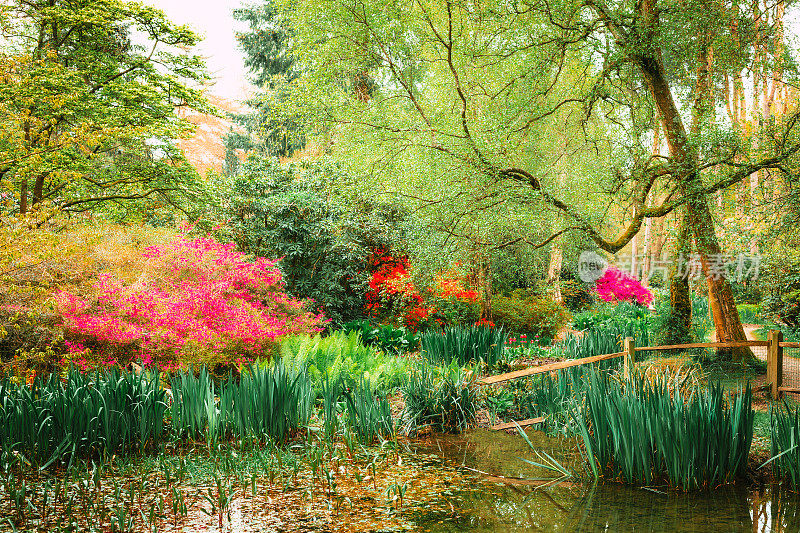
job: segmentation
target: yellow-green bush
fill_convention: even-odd
[[[68,221],[51,219],[49,224],[28,223],[24,220],[4,219],[0,225],[0,371],[12,371],[21,377],[29,378],[32,372],[52,371],[61,359],[64,338],[53,297],[54,291],[65,290],[89,297],[95,289],[93,285],[98,274],[105,273],[133,281],[142,273],[141,249],[170,239],[178,233],[173,229],[144,226],[125,226],[100,223],[63,225]]]
[[[538,335],[541,341],[546,342],[553,338],[558,332],[569,320],[570,316],[564,307],[556,302],[533,295],[528,295],[523,291],[516,291],[508,296],[494,295],[491,302],[491,311],[492,319],[496,326],[517,334],[525,334],[532,338]]]

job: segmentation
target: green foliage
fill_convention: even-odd
[[[233,436],[239,439],[258,440],[270,439],[277,442],[284,442],[299,429],[307,424],[310,417],[313,397],[308,379],[302,369],[279,361],[270,367],[250,366],[238,382],[230,378],[217,388],[204,367],[197,375],[190,372],[182,372],[172,378],[174,401],[172,408],[172,427],[178,435],[214,443],[228,436]]]
[[[763,324],[765,321],[762,315],[762,309],[760,304],[740,304],[736,306],[739,313],[740,321],[744,324]]]
[[[691,296],[692,298],[692,338],[697,340],[702,343],[714,329],[714,324],[713,319],[710,314],[709,303],[707,297],[693,292]]]
[[[505,359],[505,346],[508,336],[502,328],[498,329],[482,326],[472,326],[468,328],[446,328],[442,331],[434,330],[428,330],[420,335],[420,347],[423,357],[431,363],[448,365],[452,363],[456,363],[463,366],[471,362],[484,361],[488,366],[493,366]]]
[[[506,413],[506,418],[516,420],[541,417],[545,417],[545,421],[537,427],[552,434],[572,435],[575,428],[570,414],[574,405],[580,398],[585,381],[582,377],[587,370],[581,366],[559,371],[554,374],[547,373],[509,382],[504,389],[513,399],[513,408]]]
[[[652,314],[646,307],[628,302],[621,302],[617,304],[601,304],[592,310],[579,313],[573,316],[573,328],[579,331],[587,331],[601,329],[608,329],[620,331],[645,330],[649,327],[652,318]]]
[[[594,304],[596,299],[587,289],[587,284],[575,277],[574,273],[566,269],[562,269],[560,275],[561,292],[563,301],[566,308],[572,312],[580,312],[585,310]]]
[[[349,333],[336,332],[326,337],[316,336],[312,337],[304,336],[288,337],[281,342],[280,351],[281,359],[288,364],[304,367],[316,392],[320,394],[323,380],[343,381],[345,385],[351,387],[363,378],[371,383],[373,387],[387,390],[398,386],[404,382],[407,371],[407,360],[374,350],[362,344],[359,332],[354,331]]]
[[[772,408],[770,415],[771,459],[776,476],[789,483],[791,487],[796,488],[800,485],[800,408],[793,409],[785,402],[783,407]]]
[[[495,295],[491,301],[491,316],[495,324],[514,334],[526,334],[532,337],[536,335],[545,340],[552,339],[569,320],[569,314],[562,306],[553,301],[531,295],[526,295],[524,291],[516,291],[510,296]]]
[[[583,403],[584,408],[576,407],[574,415],[593,474],[628,483],[649,485],[663,480],[673,487],[689,490],[726,483],[745,473],[753,432],[752,394],[749,383],[744,391],[730,398],[719,384],[706,389],[696,384],[687,391],[670,387],[665,381],[650,383],[639,374],[623,384],[603,373],[590,372]]]
[[[348,423],[355,432],[360,442],[366,445],[373,443],[379,435],[385,438],[395,435],[395,429],[388,400],[385,395],[378,395],[372,389],[370,383],[362,378],[353,389],[345,391],[346,406]]]
[[[635,331],[606,328],[588,331],[581,335],[570,334],[553,346],[553,351],[567,359],[578,359],[605,354],[617,353],[622,351],[624,337],[636,335]],[[623,362],[622,358],[615,358],[594,363],[598,368],[605,369],[619,368]]]
[[[226,230],[242,251],[263,257],[282,257],[279,266],[284,275],[287,291],[294,296],[313,299],[329,318],[338,323],[364,318],[372,255],[377,248],[385,248],[395,238],[398,214],[391,208],[368,204],[349,206],[344,198],[336,194],[334,184],[341,176],[341,171],[332,166],[281,165],[275,160],[251,155],[237,174],[218,183],[217,192],[222,217],[231,220]]]
[[[10,210],[23,213],[34,207],[53,206],[63,210],[79,212],[101,208],[112,217],[123,218],[138,210],[138,217],[146,220],[172,214],[172,207],[187,208],[187,197],[199,198],[204,192],[196,172],[188,163],[174,140],[188,136],[194,127],[177,113],[177,106],[208,110],[199,88],[207,79],[201,57],[186,52],[175,53],[176,48],[192,49],[199,37],[186,27],[173,24],[158,9],[136,2],[100,0],[11,2],[4,2],[1,15],[5,38],[0,46],[0,72],[4,81],[0,86],[0,179],[16,196]]]
[[[419,342],[419,337],[417,333],[410,331],[404,326],[396,327],[389,324],[373,324],[366,319],[344,323],[343,330],[346,334],[355,331],[360,333],[362,341],[364,344],[389,353],[397,354],[414,351],[418,348]]]
[[[406,433],[413,433],[425,428],[448,432],[460,432],[472,426],[479,407],[477,387],[473,381],[467,379],[465,369],[455,361],[448,366],[440,367],[421,361],[412,368],[407,383],[401,388],[404,404],[403,418]]]
[[[164,435],[165,395],[157,375],[125,373],[113,369],[104,372],[86,375],[70,370],[65,381],[57,374],[35,379],[31,387],[16,384],[7,378],[0,379],[0,449],[13,451],[25,457],[27,463],[44,468],[61,461],[71,462],[78,456],[98,455],[106,457],[134,449],[143,449],[159,443]]]

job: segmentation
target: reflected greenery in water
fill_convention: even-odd
[[[528,486],[486,483],[484,490],[456,493],[451,497],[457,513],[432,513],[416,516],[415,521],[421,530],[443,533],[461,531],[488,532],[544,531],[569,532],[619,531],[668,532],[800,532],[800,495],[778,487],[760,487],[730,486],[713,490],[683,493],[653,488],[640,488],[614,484],[597,485],[565,484],[550,488],[533,488]],[[540,476],[542,472],[528,469],[518,458],[527,446],[517,436],[479,431],[458,438],[441,436],[420,446],[437,450],[442,457],[466,467],[498,475],[530,478]],[[565,455],[565,441],[549,439],[538,432],[530,432],[533,441],[549,453]]]

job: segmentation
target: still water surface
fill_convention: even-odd
[[[571,532],[678,532],[682,533],[751,532],[800,533],[800,495],[775,487],[732,486],[711,491],[682,494],[655,488],[650,490],[607,484],[593,487],[579,484],[568,484],[545,488],[484,482],[478,489],[456,491],[451,495],[456,513],[420,514],[414,520],[422,531],[443,532],[501,532],[534,531]],[[529,478],[542,477],[548,472],[529,466],[519,458],[535,459],[527,445],[517,436],[485,431],[479,431],[456,437],[435,437],[415,445],[418,452],[434,453],[450,463],[503,476]],[[538,443],[534,435],[534,444],[545,449],[560,462],[568,460],[570,443],[553,444],[542,439]]]

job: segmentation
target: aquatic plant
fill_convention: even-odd
[[[178,435],[213,443],[226,436],[233,436],[237,438],[262,441],[267,437],[281,443],[307,423],[311,415],[313,397],[309,381],[302,369],[279,361],[270,366],[249,366],[238,381],[230,377],[218,389],[204,367],[197,375],[190,372],[181,372],[172,377],[172,387],[175,400],[172,409],[172,427]]]
[[[478,393],[474,381],[474,375],[468,379],[466,370],[455,362],[445,367],[437,367],[422,360],[412,369],[407,383],[401,389],[405,406],[403,414],[406,433],[412,433],[426,427],[447,432],[456,432],[465,430],[473,424],[479,407]]]
[[[30,387],[14,383],[6,378],[0,379],[0,448],[21,454],[29,463],[45,468],[59,460],[72,461],[75,456],[96,454],[107,456],[131,449],[141,449],[159,442],[164,434],[165,395],[157,374],[122,372],[114,368],[88,375],[77,371],[69,372],[65,381],[54,373],[47,378],[37,377]]]
[[[369,382],[362,379],[355,388],[344,392],[346,405],[348,424],[352,427],[361,443],[367,445],[373,443],[378,436],[389,438],[395,434],[394,424],[389,403],[385,395],[376,394],[371,388]]]
[[[484,361],[488,365],[492,366],[505,359],[505,346],[508,336],[503,330],[481,326],[447,328],[443,331],[429,330],[420,335],[421,354],[431,363],[448,365],[454,362],[462,366],[472,362]]]
[[[772,408],[770,416],[770,430],[772,458],[767,462],[772,462],[776,476],[786,481],[794,488],[800,486],[800,408],[793,409],[785,402],[782,407]]]
[[[639,375],[634,375],[631,380],[621,383],[607,374],[592,370],[586,374],[587,383],[582,405],[576,405],[573,416],[579,431],[590,468],[594,476],[602,476],[634,484],[650,484],[656,481],[666,481],[669,485],[686,490],[713,486],[728,482],[744,473],[752,440],[754,415],[751,405],[752,393],[749,385],[737,395],[728,396],[720,384],[713,384],[706,388],[696,385],[687,389],[669,387],[666,381],[649,382]]]

